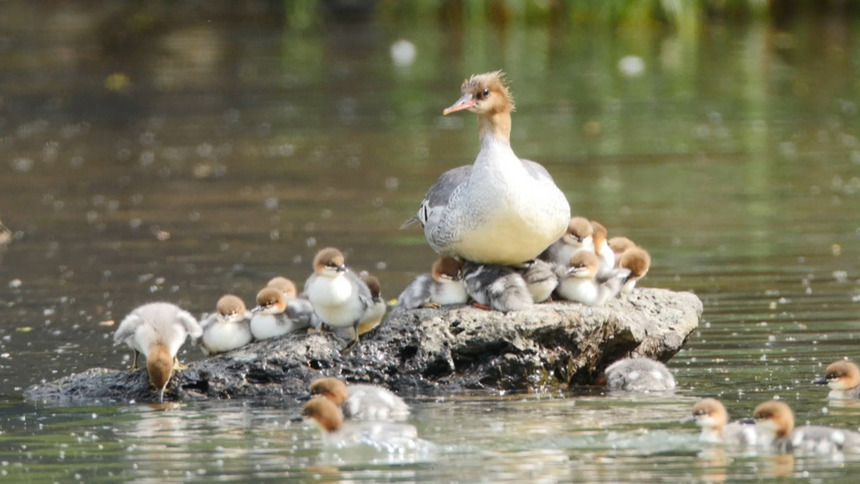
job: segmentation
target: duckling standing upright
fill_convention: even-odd
[[[305,293],[312,304],[317,315],[324,324],[336,328],[353,328],[354,339],[344,350],[348,349],[359,343],[359,335],[358,326],[366,316],[368,310],[373,304],[373,298],[371,292],[366,283],[359,278],[355,273],[346,268],[343,254],[337,248],[326,248],[319,251],[313,261],[314,272],[305,283]]]
[[[825,371],[825,377],[817,378],[812,383],[819,384],[827,384],[831,390],[828,396],[831,399],[857,399],[860,395],[860,369],[853,363],[849,361],[842,360],[829,364]]]
[[[481,149],[474,164],[456,168],[445,173],[431,186],[418,211],[404,226],[419,222],[423,225],[426,239],[433,250],[442,255],[448,255],[475,262],[505,265],[517,265],[534,258],[564,234],[570,218],[570,204],[544,167],[537,163],[518,158],[510,146],[511,119],[514,103],[501,71],[471,76],[461,84],[462,95],[454,104],[443,111],[445,115],[466,109],[477,114]]]
[[[124,318],[114,334],[115,345],[124,343],[134,350],[133,368],[137,369],[137,357],[140,352],[147,358],[147,369],[151,384],[158,389],[159,402],[163,402],[164,391],[174,370],[180,366],[176,357],[179,349],[189,335],[193,338],[199,338],[204,332],[193,315],[173,304],[164,302],[155,302],[143,305],[135,309]]]
[[[437,307],[445,305],[465,304],[469,298],[461,277],[462,263],[454,258],[445,256],[437,258],[432,265],[431,272],[420,275],[408,286],[403,291],[398,298],[397,307],[408,309],[415,309],[425,307]]]
[[[201,321],[203,332],[202,336],[197,342],[206,355],[230,351],[251,342],[253,338],[250,327],[250,318],[246,311],[246,307],[243,301],[238,296],[228,294],[223,296],[218,300],[215,313],[208,316]]]

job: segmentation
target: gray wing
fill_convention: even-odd
[[[302,297],[298,297],[288,300],[285,312],[286,316],[295,323],[296,323],[297,327],[306,327],[310,326],[314,327],[318,327],[314,320],[316,316],[312,303],[307,299]]]
[[[419,308],[429,302],[431,296],[430,291],[430,287],[432,280],[430,273],[426,273],[418,276],[398,297],[396,307],[400,307],[408,309],[414,309]]]
[[[473,165],[465,165],[447,171],[440,176],[437,180],[430,188],[424,198],[417,214],[402,224],[400,229],[408,227],[418,222],[424,227],[434,211],[446,206],[452,195],[457,188],[468,180],[472,170]]]
[[[139,316],[136,312],[132,312],[123,319],[116,331],[114,335],[114,345],[118,345],[124,342],[135,334],[136,330],[144,323],[144,319]]]
[[[629,269],[615,269],[610,272],[612,273],[604,274],[607,279],[598,282],[599,297],[596,305],[602,305],[607,301],[617,296],[626,282],[630,274]]]

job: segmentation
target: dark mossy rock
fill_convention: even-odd
[[[310,380],[322,376],[338,376],[352,382],[373,382],[403,393],[430,393],[463,389],[542,390],[559,386],[591,383],[607,365],[624,356],[644,356],[666,361],[679,351],[689,335],[697,328],[703,305],[694,294],[657,289],[637,289],[634,293],[594,308],[563,302],[540,304],[526,311],[503,313],[467,307],[392,312],[384,323],[363,337],[359,346],[341,354],[349,339],[332,334],[298,332],[281,338],[256,342],[234,351],[189,364],[189,368],[174,375],[165,398],[193,399],[208,398],[262,398],[306,394]],[[31,386],[25,393],[25,399],[55,402],[88,400],[151,401],[155,395],[148,390],[145,370],[130,372],[94,369],[50,383]]]

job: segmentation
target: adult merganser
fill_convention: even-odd
[[[771,400],[758,405],[754,411],[753,416],[756,426],[761,432],[765,439],[765,443],[776,450],[782,452],[804,452],[822,454],[833,454],[843,451],[860,452],[860,433],[848,430],[819,426],[808,426],[794,427],[794,415],[789,406],[781,401]]]
[[[343,422],[343,416],[339,408],[327,398],[315,397],[306,403],[302,411],[302,416],[312,421],[325,432],[323,439],[324,445],[339,448],[358,446],[366,446],[381,452],[394,459],[412,458],[423,460],[431,458],[435,452],[435,446],[431,443],[419,438],[415,427],[404,423],[379,421]]]
[[[762,437],[754,424],[744,421],[739,421],[728,423],[728,414],[724,406],[719,400],[712,398],[705,398],[696,403],[692,409],[691,416],[685,420],[695,422],[702,429],[700,440],[704,442],[752,446],[761,443]]]
[[[464,285],[469,296],[480,306],[484,308],[504,312],[522,310],[530,307],[533,303],[532,296],[521,274],[511,267],[492,264],[478,264],[466,261],[463,270]]]
[[[580,250],[586,250],[594,252],[593,227],[589,220],[583,217],[572,217],[569,221],[568,227],[566,231],[562,236],[539,255],[540,259],[556,264],[568,264],[573,254]]]
[[[454,104],[443,111],[445,115],[466,109],[477,114],[481,149],[474,164],[453,169],[445,173],[431,186],[418,211],[404,226],[419,222],[423,225],[426,238],[432,249],[441,255],[448,255],[480,263],[516,265],[534,258],[560,237],[566,229],[570,218],[570,204],[544,167],[537,163],[518,158],[510,147],[511,115],[515,105],[501,71],[470,76],[461,86],[462,95]]]
[[[325,377],[314,380],[311,384],[310,389],[311,395],[325,397],[340,407],[346,417],[359,420],[405,420],[409,414],[409,407],[401,398],[385,388],[368,384],[353,384],[347,385],[339,379],[332,377]]]
[[[122,320],[114,335],[114,345],[124,343],[134,350],[133,369],[137,369],[137,357],[140,352],[146,357],[148,372],[151,384],[157,388],[159,401],[163,403],[164,391],[174,370],[181,368],[176,357],[179,349],[189,335],[193,338],[201,337],[203,331],[195,318],[188,312],[171,303],[161,302],[154,302],[137,307]]]
[[[454,258],[445,256],[437,258],[432,265],[431,272],[420,275],[408,286],[404,290],[398,297],[397,306],[407,309],[414,309],[426,307],[437,307],[445,305],[465,304],[469,298],[461,277],[462,263]]]
[[[860,370],[857,365],[849,361],[842,360],[832,363],[826,368],[824,377],[816,378],[812,383],[819,384],[827,384],[831,390],[828,397],[832,399],[857,399],[860,395]]]
[[[359,278],[355,273],[346,268],[343,254],[337,248],[326,248],[319,251],[313,261],[314,272],[305,283],[305,293],[312,304],[317,315],[324,324],[336,328],[353,328],[354,339],[344,350],[349,349],[359,342],[358,326],[365,317],[368,310],[373,304],[373,297],[366,283]]]
[[[623,269],[628,269],[630,273],[626,281],[621,289],[621,293],[629,294],[635,288],[637,281],[644,277],[647,273],[650,267],[651,259],[647,251],[638,246],[626,249],[621,255],[619,263],[619,267]]]
[[[606,368],[605,373],[608,389],[617,390],[640,392],[671,391],[677,386],[673,375],[664,364],[658,361],[643,357],[620,359]]]
[[[520,271],[523,278],[534,303],[540,303],[548,300],[558,285],[559,281],[554,268],[553,264],[543,260],[535,259],[526,263],[526,267]]]
[[[209,355],[233,350],[251,342],[253,338],[250,327],[250,318],[246,311],[246,307],[243,301],[237,296],[228,294],[223,296],[218,300],[215,313],[203,318],[201,325],[204,334],[197,342],[205,354]]]
[[[596,279],[599,263],[598,257],[592,252],[582,250],[575,253],[568,266],[557,266],[556,273],[560,281],[555,293],[565,300],[577,302],[591,306],[597,306],[601,305],[618,294],[629,276],[629,269],[614,269],[603,282]]]
[[[378,278],[362,270],[360,276],[361,280],[365,283],[370,291],[372,299],[372,305],[366,311],[364,316],[358,326],[358,333],[361,335],[371,330],[380,324],[385,314],[387,308],[387,304],[382,297],[381,292],[381,285]]]
[[[608,231],[602,224],[593,220],[590,222],[593,229],[592,239],[594,250],[600,261],[599,268],[599,273],[606,273],[615,267],[615,255],[608,243]]]

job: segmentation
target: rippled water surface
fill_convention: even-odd
[[[860,428],[860,405],[830,403],[810,381],[833,359],[857,357],[860,322],[860,157],[856,20],[813,16],[781,25],[708,23],[698,32],[572,28],[517,21],[512,23],[424,21],[379,12],[362,21],[342,22],[323,16],[319,24],[298,28],[283,9],[261,1],[225,12],[215,8],[135,9],[118,3],[98,8],[59,3],[37,8],[24,1],[0,4],[0,218],[16,237],[0,254],[0,475],[35,481],[344,480],[388,481],[682,481],[793,477],[827,481],[856,475],[860,463],[823,458],[736,454],[702,446],[693,427],[678,423],[698,397],[719,396],[735,418],[748,415],[757,402],[777,396],[792,404],[800,422]],[[330,244],[346,250],[349,265],[378,274],[390,299],[434,259],[420,231],[399,231],[432,181],[447,168],[473,161],[478,147],[473,115],[441,116],[467,74],[501,68],[507,70],[517,102],[512,143],[519,155],[543,162],[571,200],[573,211],[605,222],[612,235],[628,235],[650,250],[654,262],[643,286],[695,291],[705,303],[704,321],[683,350],[669,362],[681,389],[673,396],[605,396],[587,389],[535,395],[470,394],[409,398],[420,435],[437,446],[434,456],[406,456],[392,463],[363,451],[326,448],[315,428],[293,421],[302,403],[289,396],[280,401],[62,407],[21,402],[25,386],[96,366],[122,368],[129,355],[113,349],[110,325],[140,303],[165,298],[196,312],[211,311],[219,295],[231,291],[250,301],[259,286],[277,273],[303,282],[316,249]],[[418,52],[411,65],[396,65],[389,49],[401,37],[412,42]],[[632,73],[618,67],[626,55],[644,60],[644,72]]]

